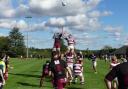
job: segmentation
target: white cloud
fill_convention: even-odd
[[[1,6],[5,7],[4,5],[6,4],[8,5],[8,9],[6,10],[11,10],[14,12],[8,16],[4,16],[7,17],[17,17],[34,16],[53,16],[48,18],[50,19],[47,22],[46,20],[45,26],[49,27],[53,27],[66,26],[70,28],[71,29],[88,30],[95,30],[99,28],[101,24],[100,25],[99,18],[97,16],[89,17],[88,14],[91,11],[93,14],[93,9],[102,1],[100,0],[90,0],[86,1],[78,0],[65,0],[67,4],[66,6],[62,6],[62,4],[61,0],[31,0],[28,2],[28,6],[27,4],[20,3],[18,7],[13,8],[9,0],[2,0],[5,4],[3,5]],[[25,28],[26,28],[25,22],[24,24],[22,20],[22,24],[21,26],[21,21],[18,26],[22,29]],[[32,30],[37,27],[44,27],[44,22],[42,22],[41,25],[34,24],[34,28]],[[65,16],[63,17],[57,17],[59,16]],[[13,25],[15,23],[14,21]],[[22,25],[24,27],[21,27]],[[7,25],[9,24],[4,24]],[[98,13],[98,10],[97,11]],[[56,17],[53,17],[54,16]],[[8,27],[9,29],[9,26]]]
[[[61,26],[68,27],[70,29],[85,30],[96,30],[100,28],[101,26],[101,25],[98,18],[90,18],[88,17],[84,14],[79,14],[75,16],[67,16],[64,18],[54,18],[54,17],[49,19],[46,23],[46,26],[55,27],[63,27]]]
[[[85,3],[87,4],[87,8],[92,10],[92,9],[96,8],[96,6],[102,1],[100,0],[89,0]]]
[[[29,4],[30,10],[32,13],[37,13],[35,14],[40,15],[55,16],[59,16],[72,15],[76,15],[78,13],[84,13],[86,9],[85,8],[83,5],[85,3],[80,0],[72,0],[74,1],[70,0],[67,0],[67,4],[64,8],[62,5],[62,4],[61,0],[38,0],[34,1],[36,0],[31,0]]]
[[[16,25],[17,27],[21,29],[25,29],[28,28],[28,24],[23,20],[21,20],[17,22]]]
[[[105,31],[110,32],[120,32],[124,29],[120,26],[114,26],[116,27],[110,26],[106,26],[104,29]]]
[[[48,30],[50,28],[46,26],[45,27],[45,22],[41,22],[43,23],[33,24],[30,26],[30,31],[31,31],[44,30]]]
[[[29,7],[23,4],[20,4],[15,10],[15,14],[14,12],[15,17],[22,17],[31,16],[31,14],[29,10]]]
[[[97,43],[100,39],[100,37],[99,36],[90,34],[85,32],[86,33],[74,34],[74,36],[76,40],[76,44],[77,42],[76,46],[82,45],[87,46],[87,45],[91,46]]]
[[[0,17],[13,17],[15,12],[12,6],[11,1],[12,0],[0,0],[0,14],[1,12]]]
[[[79,14],[75,16],[68,16],[66,17],[67,25],[72,26],[84,24],[87,24],[89,19],[85,14]]]
[[[51,18],[47,21],[46,26],[53,27],[61,27],[65,25],[65,20],[62,18]]]
[[[91,17],[95,18],[95,17],[108,16],[112,14],[112,12],[110,11],[105,11],[101,12],[97,10],[93,10],[95,11],[92,11],[88,13],[89,17]]]
[[[24,3],[19,4],[19,6],[14,8],[12,7],[11,0],[2,0],[3,4],[0,6],[5,8],[7,4],[7,6],[6,10],[2,10],[3,12],[7,10],[7,12],[12,11],[13,13],[9,15],[9,14],[5,13],[10,16],[6,16],[4,15],[2,16],[9,17],[17,17],[34,16],[51,16],[47,22],[46,21],[45,26],[49,27],[53,27],[66,26],[70,28],[71,29],[88,30],[94,30],[99,29],[101,25],[99,21],[99,16],[100,18],[101,14],[103,15],[108,15],[109,13],[108,11],[104,11],[102,14],[101,12],[97,10],[92,10],[96,8],[101,1],[102,0],[90,0],[86,1],[78,0],[65,0],[67,4],[66,6],[62,6],[62,4],[61,0],[32,0],[28,1],[28,4],[22,4]],[[22,29],[27,27],[26,26],[25,24],[22,20],[22,24],[21,21],[18,26]],[[34,28],[38,27],[44,27],[43,21],[40,25],[34,24]],[[5,23],[2,24],[4,25],[8,25],[8,29],[10,25]],[[88,13],[92,14],[91,15],[89,18]],[[65,16],[63,17],[57,17],[59,16]],[[13,24],[17,22],[13,22]],[[33,28],[32,30],[34,30]],[[53,17],[54,16],[56,17]]]
[[[11,29],[13,25],[14,26],[16,22],[17,21],[12,20],[14,21],[7,19],[0,19],[0,28],[2,28]]]
[[[96,7],[101,1],[102,0],[90,0],[86,1],[86,4],[84,1],[80,0],[66,0],[67,5],[66,6],[62,6],[62,1],[60,0],[29,0],[27,5],[22,3],[18,5],[20,6],[14,7],[13,7],[11,2],[13,1],[11,0],[1,0],[0,3],[0,10],[1,14],[0,16],[3,17],[13,17],[20,16],[24,17],[25,15],[38,16],[64,16],[77,15],[78,13],[81,14],[86,13],[84,12],[90,11]]]
[[[12,29],[15,25],[16,26],[20,28],[20,29],[24,29],[27,28],[27,23],[23,20],[15,21],[17,20],[5,19],[0,19],[0,28]]]
[[[115,40],[116,41],[122,40],[121,39],[123,28],[120,26],[115,27],[111,26],[107,26],[103,29],[107,32],[108,32],[108,37]]]
[[[32,31],[41,30],[45,30],[49,28],[45,26],[45,22],[40,23],[36,24],[38,23],[34,24],[36,23],[32,24],[29,24],[28,26],[27,22],[26,22],[23,20],[15,21],[17,20],[9,19],[0,19],[0,28],[10,29],[11,31],[12,28],[16,26],[17,27],[21,30],[24,31]]]
[[[114,14],[110,11],[104,11],[102,14],[102,16],[108,16]]]

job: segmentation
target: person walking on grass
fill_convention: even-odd
[[[96,70],[97,64],[97,59],[95,55],[93,54],[92,53],[91,57],[93,69],[96,74],[97,74],[97,68]]]

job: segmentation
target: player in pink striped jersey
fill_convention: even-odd
[[[73,75],[73,69],[74,59],[75,55],[73,51],[72,53],[72,50],[68,50],[65,54],[66,62],[68,66],[72,72]],[[69,74],[67,72],[66,76],[69,77]],[[69,84],[73,81],[72,80],[68,82],[70,83]]]
[[[83,67],[79,60],[76,60],[76,62],[73,67],[74,73],[74,83],[78,82],[77,81],[78,76],[80,79],[80,83],[83,84],[84,84],[84,78],[83,71]]]
[[[75,49],[74,44],[75,46],[75,40],[71,34],[70,35],[69,34],[67,38],[64,38],[67,40],[68,46],[68,50],[72,50],[74,53],[74,47]]]

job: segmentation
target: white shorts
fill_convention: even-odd
[[[60,51],[60,48],[53,48],[52,52],[53,51]]]
[[[67,64],[69,68],[73,71],[73,64]]]
[[[92,61],[94,67],[98,66],[97,65],[97,62],[96,61]]]
[[[74,73],[75,76],[79,76],[82,77],[83,75],[82,71],[81,73]]]
[[[68,50],[74,50],[74,45],[72,44],[68,46]]]

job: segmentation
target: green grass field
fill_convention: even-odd
[[[15,59],[11,59],[10,61],[10,65],[14,67],[14,69],[10,69],[9,72],[9,79],[7,81],[5,87],[4,85],[4,89],[53,89],[52,85],[50,81],[50,79],[46,79],[44,83],[44,87],[40,88],[39,87],[39,82],[41,73],[42,65],[42,64],[46,62],[44,61],[47,59],[42,60],[34,59],[25,60]],[[84,69],[85,81],[86,81],[85,85],[80,85],[79,83],[74,85],[73,83],[71,86],[67,87],[67,89],[106,89],[104,82],[104,78],[105,74],[108,72],[109,66],[108,68],[108,63],[106,63],[102,60],[99,60],[98,63],[98,73],[96,74],[95,75],[92,69],[91,62],[92,61],[86,60],[84,65]]]

